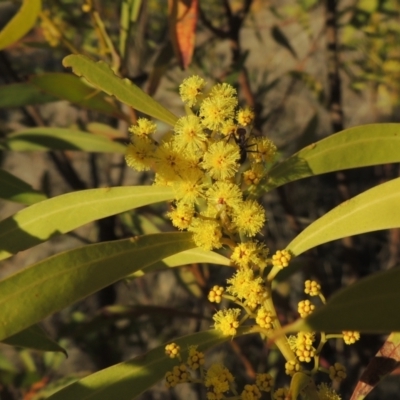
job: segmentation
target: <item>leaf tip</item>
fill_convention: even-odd
[[[62,63],[62,64],[65,68],[70,67],[72,67],[72,64],[70,62],[72,58],[73,60],[74,55],[72,54],[70,55],[69,55],[63,58]]]

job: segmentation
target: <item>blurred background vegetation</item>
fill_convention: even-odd
[[[101,59],[113,66],[115,72],[130,79],[180,117],[185,113],[177,93],[180,82],[189,75],[199,74],[210,83],[228,82],[237,88],[242,106],[249,105],[256,111],[255,131],[276,141],[281,159],[310,144],[344,128],[374,122],[398,122],[400,117],[400,3],[396,0],[265,0],[119,1],[44,0],[40,21],[22,40],[0,52],[0,143],[4,149],[0,154],[1,166],[49,196],[87,188],[151,183],[150,173],[138,173],[126,168],[123,155],[70,151],[55,148],[50,151],[24,151],[7,147],[7,136],[28,127],[46,127],[78,129],[128,143],[128,126],[138,118],[136,111],[110,104],[102,110],[75,93],[75,83],[70,87],[61,60],[70,53],[85,54],[96,60]],[[213,284],[221,284],[231,273],[230,269],[206,265],[189,265],[173,271],[164,271],[116,284],[48,319],[45,328],[69,353],[68,360],[61,354],[36,352],[0,344],[0,396],[2,400],[14,399],[35,400],[46,398],[50,392],[77,378],[142,353],[160,343],[210,326],[213,309],[205,298]],[[304,279],[318,279],[326,296],[370,273],[395,266],[400,262],[399,230],[390,230],[349,238],[319,247],[296,259],[294,265],[277,287],[276,302],[283,323],[296,319],[294,304],[300,299]],[[308,224],[340,203],[373,186],[399,176],[399,165],[387,165],[329,174],[293,183],[263,196],[269,222],[263,238],[271,250],[281,249]],[[167,207],[161,205],[141,209],[104,219],[17,255],[1,264],[0,278],[47,256],[83,244],[172,229],[164,217]],[[246,383],[257,372],[274,371],[280,383],[283,360],[275,349],[266,347],[259,339],[246,337],[233,341],[209,354],[209,361],[222,361],[231,369],[239,383]],[[327,363],[334,359],[348,366],[348,378],[339,389],[344,398],[348,398],[363,368],[379,348],[384,338],[365,334],[356,345],[344,348],[339,342],[326,346],[323,355]],[[142,399],[201,399],[205,394],[187,385],[168,392],[160,385],[143,395]],[[19,8],[20,1],[4,1],[0,2],[0,28],[6,25]],[[383,399],[400,392],[399,380],[389,378],[370,398]],[[2,220],[19,209],[21,205],[0,200],[0,215]],[[160,133],[168,129],[160,123]]]

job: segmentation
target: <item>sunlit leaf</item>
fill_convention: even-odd
[[[111,115],[112,116],[128,120],[130,119],[123,113],[119,109],[113,102],[111,98],[107,98],[103,93],[85,84],[80,78],[68,73],[47,73],[30,77],[30,83],[43,91],[60,99],[67,100],[79,106],[92,110]]]
[[[39,192],[35,190],[27,183],[6,171],[0,168],[0,198],[6,200],[24,204],[29,205],[34,204],[47,198],[44,194]]]
[[[88,57],[81,55],[70,55],[64,58],[63,63],[64,67],[72,67],[74,73],[79,76],[83,76],[91,84],[109,95],[113,95],[119,100],[124,103],[147,115],[151,116],[172,126],[175,124],[178,118],[172,113],[157,102],[130,81],[127,79],[122,79],[116,76],[109,66],[105,63],[101,61],[97,62],[91,61]]]
[[[125,139],[125,141],[127,137],[127,133],[122,132],[119,130],[108,125],[100,123],[94,122],[92,122],[88,124],[87,123],[86,128],[90,133],[108,138],[109,139]]]
[[[67,251],[48,258],[0,281],[0,340],[7,338],[36,323],[55,312],[60,310],[121,279],[137,270],[142,269],[170,255],[195,247],[191,233],[174,232],[150,235],[139,237],[95,244]]]
[[[0,222],[0,260],[8,257],[16,253],[41,243],[52,238],[70,231],[89,222],[135,208],[172,199],[174,194],[171,189],[152,186],[137,186],[133,187],[119,187],[83,190],[58,196],[33,205]]]
[[[62,352],[67,356],[66,351],[54,341],[48,337],[41,327],[37,325],[33,325],[14,335],[2,340],[3,343],[14,346],[28,348],[37,350],[41,351]]]
[[[400,268],[394,268],[390,270],[376,273],[361,280],[338,292],[331,297],[325,305],[313,312],[310,316],[303,320],[299,320],[284,329],[288,331],[298,331],[302,330],[331,332],[354,331],[376,333],[400,331],[400,319],[396,317],[399,313],[400,295],[399,285],[400,279]]]
[[[269,173],[268,181],[263,189],[269,190],[289,182],[320,174],[347,169],[382,164],[400,162],[400,124],[392,123],[383,123],[359,126],[347,129],[308,146],[271,169]]]
[[[185,265],[190,265],[194,263],[204,263],[220,265],[230,266],[230,260],[227,258],[217,253],[211,251],[207,251],[200,248],[195,248],[174,255],[166,258],[161,261],[154,264],[148,267],[144,271],[140,270],[128,276],[128,278],[134,278],[142,276],[146,273]]]
[[[5,48],[14,43],[24,36],[35,24],[37,18],[41,10],[41,0],[24,0],[22,5],[17,13],[0,32],[0,50]]]
[[[166,357],[165,352],[166,343],[144,354],[129,361],[117,364],[93,374],[74,383],[49,397],[48,400],[60,400],[81,399],[100,400],[116,398],[119,400],[132,400],[159,381],[164,378],[167,371],[172,370],[173,366],[178,365],[177,360]],[[187,359],[188,355],[189,346],[198,346],[198,350],[203,352],[212,347],[232,339],[222,335],[216,331],[212,330],[193,334],[174,340],[181,348],[181,356],[183,360]],[[251,333],[250,328],[244,328],[238,333],[240,335]]]
[[[294,255],[298,255],[309,249],[324,243],[345,237],[373,231],[400,227],[400,177],[368,190],[357,196],[341,204],[314,222],[301,232],[287,247]]]
[[[71,150],[90,152],[110,152],[124,154],[127,147],[120,143],[114,142],[106,138],[81,131],[71,129],[39,127],[35,128],[25,129],[14,133],[7,136],[3,143],[7,149],[17,151],[38,151],[61,150]]]

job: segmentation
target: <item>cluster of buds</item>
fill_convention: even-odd
[[[197,346],[193,346],[189,347],[189,353],[186,362],[182,362],[181,358],[180,350],[180,346],[175,343],[171,343],[165,346],[165,354],[170,358],[175,359],[175,358],[181,361],[180,364],[173,367],[172,371],[168,371],[165,376],[166,386],[167,388],[171,388],[176,386],[177,384],[182,383],[193,382],[194,380],[191,372],[198,370],[204,363],[204,353],[198,351]]]
[[[226,398],[228,394],[233,394],[236,398],[244,400],[256,400],[261,398],[262,392],[271,392],[273,385],[273,379],[271,375],[267,373],[257,374],[254,384],[246,384],[240,394],[240,396],[234,384],[234,378],[231,372],[223,365],[219,363],[214,363],[208,368],[204,368],[204,354],[198,351],[196,346],[190,346],[189,353],[186,362],[174,366],[171,371],[168,371],[165,376],[165,383],[167,388],[171,388],[180,383],[196,383],[204,385],[207,391],[207,400],[216,400]],[[165,352],[168,357],[181,359],[180,348],[176,343],[170,343],[165,348]],[[195,371],[199,372],[195,377]]]

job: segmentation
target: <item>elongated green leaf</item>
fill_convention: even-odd
[[[89,222],[138,207],[172,199],[173,195],[172,189],[156,187],[137,186],[135,187],[120,187],[84,190],[62,195],[33,205],[0,222],[0,260],[52,238],[70,231]]]
[[[135,398],[159,381],[164,378],[167,371],[172,370],[173,366],[179,365],[179,361],[168,358],[165,354],[165,343],[143,355],[126,362],[115,365],[84,378],[70,385],[58,392],[48,398],[48,400],[68,400],[72,399],[89,400],[104,400],[108,399],[131,400]],[[198,346],[198,350],[203,352],[212,347],[232,339],[230,337],[224,336],[214,330],[202,332],[193,334],[174,340],[181,348],[181,356],[183,360],[187,360],[188,354],[189,346]],[[243,328],[239,331],[239,335],[251,333],[250,328]]]
[[[125,141],[127,137],[126,133],[122,132],[121,131],[110,126],[105,124],[93,122],[86,125],[86,128],[90,133],[108,138],[109,139],[125,139]]]
[[[123,278],[134,271],[144,268],[164,258],[176,253],[195,247],[191,233],[174,232],[151,235],[90,245],[58,254],[29,267],[15,274],[0,281],[0,341],[40,321],[47,316],[66,307],[109,285]]]
[[[11,201],[21,203],[26,205],[30,205],[46,199],[45,195],[33,189],[30,185],[4,170],[0,168],[0,198]]]
[[[286,160],[271,169],[269,174],[268,181],[264,186],[262,190],[270,190],[292,181],[320,174],[347,169],[389,163],[400,162],[400,124],[392,123],[383,123],[359,126],[347,129],[306,147]]]
[[[3,85],[0,86],[0,108],[11,108],[22,107],[28,105],[42,104],[45,103],[58,100],[58,99],[41,91],[30,83],[27,82],[13,84]]]
[[[91,152],[102,152],[125,153],[126,147],[122,144],[108,140],[107,138],[76,130],[59,128],[53,128],[40,127],[22,130],[7,136],[4,142],[5,147],[14,151],[37,151],[60,150],[71,150]]]
[[[33,349],[42,351],[61,352],[67,356],[67,352],[60,346],[54,341],[48,337],[41,327],[37,325],[34,325],[18,333],[3,340],[2,342],[10,345],[15,346]]]
[[[81,55],[70,55],[64,58],[63,63],[64,67],[72,67],[74,73],[79,76],[83,76],[90,84],[110,95],[112,95],[122,102],[145,114],[160,120],[172,126],[176,123],[177,117],[172,113],[150,97],[139,88],[127,79],[122,79],[116,76],[108,65],[101,61],[97,62],[91,61],[88,57]]]
[[[376,333],[400,331],[400,319],[398,318],[400,307],[400,292],[399,288],[400,276],[400,268],[394,268],[387,271],[377,273],[367,277],[352,285],[338,292],[329,299],[326,305],[317,310],[304,320],[300,320],[294,323],[290,330],[294,331],[303,330],[332,332],[351,331],[355,331]]]
[[[72,74],[62,73],[45,73],[47,74],[36,75],[30,78],[30,83],[36,87],[48,93],[61,99],[67,100],[75,104],[85,108],[107,114],[123,119],[130,120],[127,116],[119,110],[117,106],[113,102],[111,98],[107,98],[104,94],[88,86],[80,79]]]
[[[161,261],[154,264],[148,267],[144,270],[137,271],[126,278],[135,278],[143,275],[147,273],[159,270],[197,263],[205,263],[229,266],[231,265],[229,259],[217,253],[211,251],[207,251],[200,248],[195,248],[174,255],[166,258]]]
[[[345,237],[373,231],[400,227],[400,177],[373,188],[341,204],[311,224],[296,237],[287,247],[294,255],[298,255],[309,249],[324,243]]]
[[[25,35],[34,25],[39,14],[41,10],[41,0],[24,0],[22,5],[18,12],[12,19],[3,29],[0,33],[0,50],[5,48],[17,41]]]

